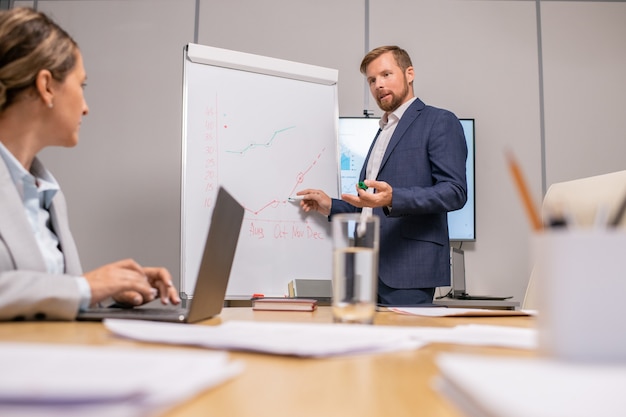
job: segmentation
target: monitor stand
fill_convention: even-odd
[[[450,294],[449,297],[450,298],[462,300],[486,300],[501,301],[505,300],[510,299],[513,297],[511,296],[498,296],[476,295],[470,295],[466,293],[464,294],[457,294],[459,295]]]
[[[449,298],[461,300],[487,300],[500,301],[512,298],[512,296],[499,296],[477,295],[471,295],[466,292],[464,255],[464,251],[460,249],[451,247],[450,258],[452,285],[452,289],[447,296]]]

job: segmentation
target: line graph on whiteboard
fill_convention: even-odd
[[[202,162],[201,205],[208,210],[212,209],[213,199],[220,184],[224,185],[234,194],[246,211],[241,237],[257,240],[308,240],[312,241],[328,239],[326,225],[318,221],[312,222],[309,215],[304,215],[298,204],[287,200],[304,188],[321,188],[328,180],[320,181],[320,177],[333,177],[336,172],[336,154],[323,143],[307,134],[306,117],[294,122],[292,117],[283,121],[265,118],[255,121],[255,113],[245,115],[245,108],[238,106],[236,112],[228,108],[217,92],[204,107],[200,123],[200,150]]]
[[[235,153],[243,155],[250,150],[257,149],[255,148],[262,147],[267,148],[271,146],[274,141],[279,134],[288,130],[295,128],[295,126],[292,126],[274,131],[270,139],[263,143],[257,143],[253,142],[249,144],[240,150],[228,150],[225,152],[231,153]],[[227,124],[223,127],[227,128]]]

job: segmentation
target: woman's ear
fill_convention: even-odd
[[[45,69],[39,71],[36,77],[35,82],[36,92],[43,104],[50,108],[54,107],[53,106],[53,97],[52,84],[54,80],[50,71]]]

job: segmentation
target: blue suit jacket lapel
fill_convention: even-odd
[[[419,115],[425,104],[417,97],[414,102],[407,109],[400,120],[393,134],[383,157],[379,171],[379,173],[382,171],[389,158],[391,153],[400,141],[407,130]]]

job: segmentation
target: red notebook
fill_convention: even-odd
[[[278,298],[267,297],[264,298],[253,299],[253,310],[292,311],[314,311],[317,307],[317,299],[297,298]]]

